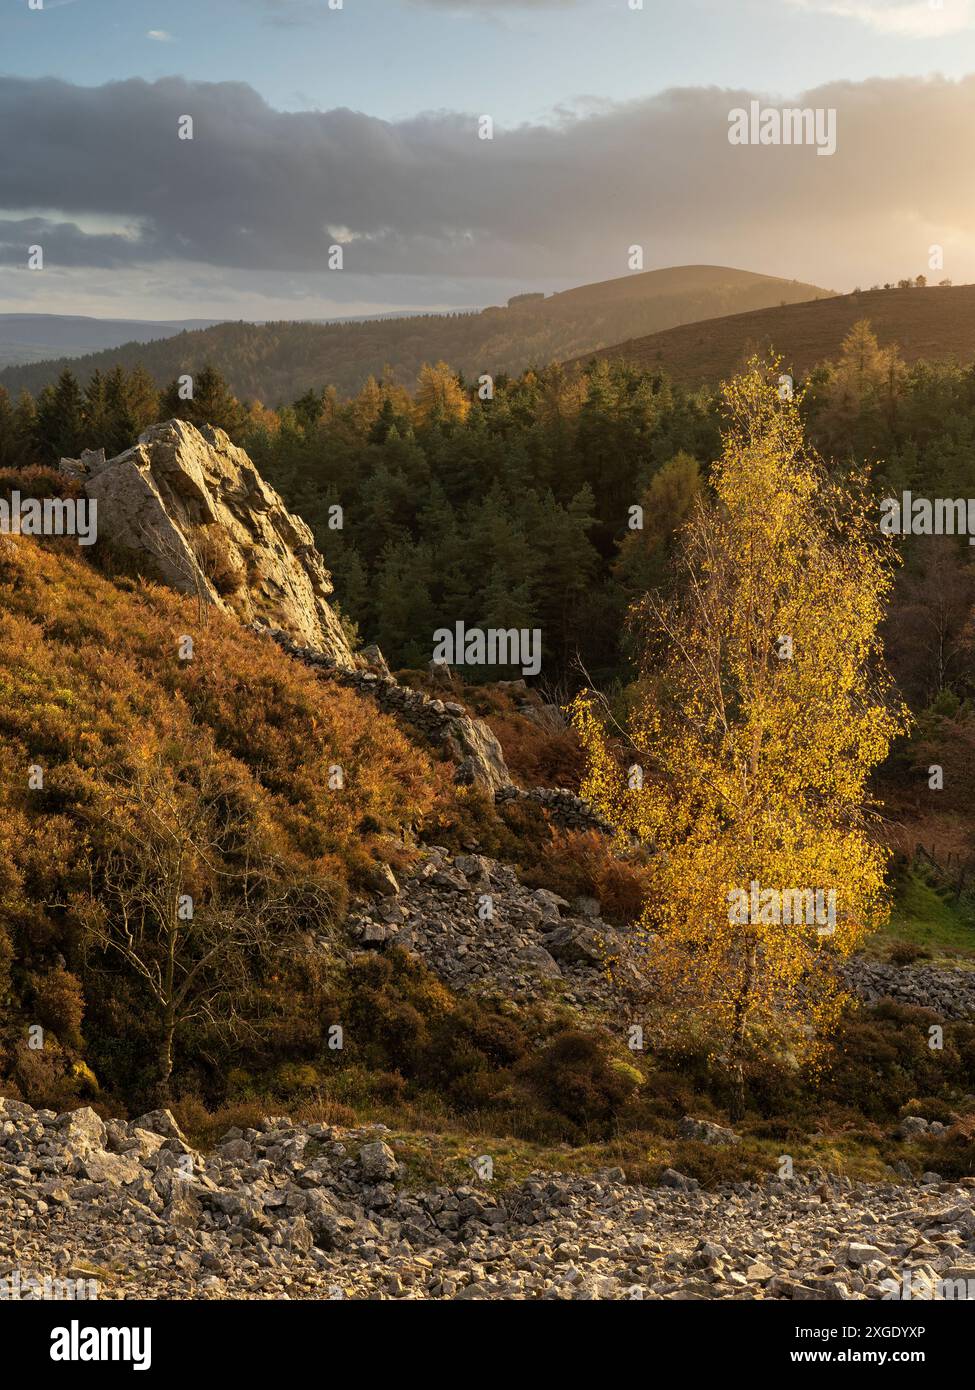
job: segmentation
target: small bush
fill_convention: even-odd
[[[594,1034],[571,1030],[561,1034],[520,1066],[517,1072],[546,1107],[564,1115],[586,1134],[594,1131],[606,1135],[613,1120],[637,1091],[641,1079],[634,1068],[612,1057],[605,1042]]]
[[[930,959],[932,953],[927,949],[912,943],[898,942],[891,946],[888,952],[888,961],[892,964],[899,967],[908,967],[922,959]]]
[[[632,924],[640,918],[649,892],[649,878],[645,869],[637,863],[621,858],[607,838],[597,832],[554,832],[548,842],[539,848],[537,860],[521,872],[522,881],[529,886],[549,889],[570,900],[578,896],[598,897],[606,919],[622,924]]]
[[[79,1049],[82,1045],[80,1026],[84,1016],[85,1006],[81,981],[77,977],[61,967],[56,967],[43,974],[30,976],[30,981],[34,990],[34,1013],[37,1021],[47,1030],[53,1032],[61,1043],[70,1048]]]
[[[228,597],[242,589],[247,581],[247,568],[232,551],[225,533],[220,527],[200,528],[192,538],[193,550],[202,572],[222,597]]]
[[[516,780],[526,786],[565,787],[578,790],[585,770],[585,758],[577,737],[571,730],[549,731],[518,714],[496,714],[488,717],[487,722],[501,744],[507,765]]]

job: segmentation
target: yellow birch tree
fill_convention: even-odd
[[[821,956],[846,957],[885,919],[885,853],[869,832],[867,780],[907,716],[893,699],[878,632],[891,583],[891,563],[861,480],[835,483],[806,447],[796,400],[779,398],[778,364],[753,361],[724,390],[726,421],[722,456],[711,472],[712,496],[701,498],[683,534],[677,595],[672,601],[648,594],[632,615],[645,634],[645,659],[638,700],[622,742],[610,732],[603,705],[590,691],[577,699],[573,718],[589,755],[585,791],[628,841],[633,836],[653,847],[651,888],[639,932],[640,954],[679,1026],[704,1032],[731,1080],[731,1110],[739,1117],[744,1103],[744,1061],[754,1050],[807,1062],[819,1051],[841,1006],[841,990]]]

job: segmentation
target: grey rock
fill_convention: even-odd
[[[684,1116],[677,1127],[678,1138],[692,1140],[711,1146],[735,1145],[741,1142],[740,1137],[732,1130],[709,1121],[696,1119],[690,1116]]]
[[[83,460],[63,462],[63,467],[81,478],[86,495],[98,503],[99,538],[144,564],[154,577],[213,606],[236,614],[243,621],[281,630],[345,665],[355,664],[341,625],[326,600],[332,591],[331,580],[308,525],[288,511],[279,495],[264,482],[246,453],[234,445],[222,430],[171,420],[147,429],[132,448],[107,461],[89,453]]]
[[[359,1167],[363,1180],[370,1183],[382,1182],[395,1177],[399,1166],[392,1150],[382,1140],[362,1146],[359,1153]]]

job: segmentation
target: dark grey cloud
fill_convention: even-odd
[[[832,84],[785,103],[837,108],[837,154],[825,159],[806,147],[732,147],[727,139],[729,109],[747,105],[752,93],[716,89],[677,89],[640,101],[497,132],[493,141],[477,139],[477,113],[434,112],[393,123],[348,110],[279,113],[246,84],[129,80],[88,89],[53,79],[0,78],[0,127],[4,132],[4,176],[0,189],[0,264],[23,265],[28,243],[43,243],[48,266],[204,265],[259,275],[324,272],[329,244],[343,240],[347,275],[525,280],[533,277],[581,279],[625,273],[627,247],[643,244],[647,266],[694,261],[734,263],[836,284],[854,263],[923,271],[929,241],[951,244],[975,279],[975,183],[964,175],[975,157],[975,80],[905,79]],[[195,140],[177,140],[177,120],[186,113],[194,118]]]

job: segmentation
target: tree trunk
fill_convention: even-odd
[[[737,1124],[745,1115],[745,1085],[743,1064],[740,1056],[737,1060],[733,1061],[730,1068],[731,1094],[729,1106],[729,1116],[732,1124]]]
[[[731,1091],[729,1111],[732,1123],[740,1122],[745,1112],[745,1085],[743,1061],[745,1027],[756,963],[756,949],[753,945],[750,950],[741,987],[735,1002],[732,1031],[728,1049],[728,1062]]]
[[[163,1026],[163,1033],[159,1048],[157,1065],[158,1071],[156,1090],[158,1102],[162,1105],[167,1105],[171,1097],[170,1086],[173,1067],[173,1041],[175,1029],[175,1018],[173,1009],[167,1009],[164,1015]]]

